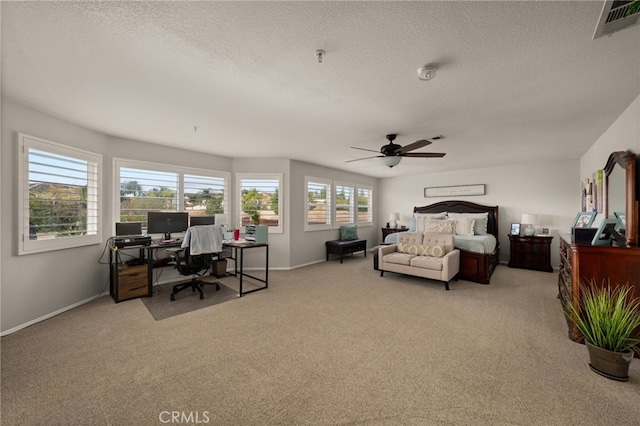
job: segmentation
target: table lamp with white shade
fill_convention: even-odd
[[[537,224],[538,220],[538,219],[536,214],[535,214],[526,213],[522,214],[521,222],[524,227],[525,223],[527,225],[525,229],[524,230],[524,235],[527,236],[531,236],[535,235],[535,230],[533,226]]]
[[[398,225],[397,226],[397,222],[399,219],[399,213],[397,212],[393,213],[390,213],[389,220],[389,225],[391,229],[397,229]]]

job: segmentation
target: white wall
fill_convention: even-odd
[[[292,266],[300,266],[326,259],[325,241],[339,239],[339,233],[338,229],[314,231],[304,231],[304,225],[306,202],[305,176],[334,180],[355,184],[367,185],[373,187],[373,210],[374,218],[378,217],[377,202],[379,196],[378,179],[355,174],[299,161],[291,161],[291,191],[290,195],[291,205],[291,255],[290,262]],[[372,226],[358,226],[358,236],[366,240],[369,248],[377,245],[381,237],[377,222]]]
[[[229,158],[213,156],[111,137],[79,127],[7,100],[3,99],[2,107],[1,186],[0,260],[2,267],[0,273],[1,333],[36,322],[85,302],[109,290],[108,279],[108,257],[104,252],[106,241],[112,234],[114,221],[113,202],[113,158],[117,157],[222,171],[232,172],[232,162]],[[103,155],[103,200],[102,215],[104,226],[102,232],[103,244],[27,255],[17,256],[18,221],[16,208],[17,204],[17,132],[21,132]]]
[[[580,202],[579,177],[579,160],[570,160],[534,164],[514,164],[497,167],[429,174],[429,173],[385,179],[380,182],[380,194],[379,215],[381,227],[389,212],[401,212],[400,224],[408,225],[414,206],[422,206],[449,199],[459,199],[485,205],[499,205],[499,242],[501,250],[500,257],[501,261],[508,261],[510,247],[508,236],[511,223],[520,223],[522,213],[537,213],[541,219],[540,224],[535,227],[538,231],[543,227],[549,228],[553,238],[551,255],[552,265],[557,267],[559,262],[557,233],[568,232]],[[424,187],[463,185],[468,184],[486,184],[486,194],[481,196],[438,198],[424,198]]]
[[[640,95],[629,106],[581,158],[580,163],[580,177],[584,178],[592,176],[593,172],[604,168],[608,158],[611,153],[617,151],[625,151],[630,150],[638,156],[640,156]],[[595,226],[604,218],[604,214],[598,214],[594,223]],[[637,178],[640,177],[640,170],[636,170]],[[635,189],[640,192],[640,187]]]
[[[118,192],[113,183],[113,158],[120,158],[212,170],[230,172],[232,177],[230,204],[232,218],[238,209],[235,195],[235,173],[283,173],[283,212],[284,230],[282,234],[269,233],[270,251],[270,268],[285,269],[324,260],[324,241],[337,238],[338,230],[315,233],[304,232],[304,176],[309,175],[369,185],[376,191],[377,179],[284,159],[234,159],[181,150],[163,146],[108,136],[76,126],[24,106],[2,99],[2,146],[0,152],[1,169],[0,246],[0,281],[1,333],[11,332],[74,307],[109,291],[107,257],[105,253],[106,240],[113,234],[115,221],[114,196]],[[15,166],[17,158],[17,132],[22,132],[103,155],[103,244],[21,256],[17,256],[17,170]],[[261,267],[264,261],[263,253],[246,251],[246,265]],[[361,230],[361,235],[374,243],[374,227]]]

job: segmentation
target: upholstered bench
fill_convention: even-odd
[[[340,263],[342,263],[344,255],[351,254],[362,251],[364,252],[364,256],[366,257],[366,245],[367,241],[364,239],[356,239],[352,240],[338,240],[326,241],[326,260],[329,261],[329,255],[331,254],[340,255]]]

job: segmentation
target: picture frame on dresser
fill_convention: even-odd
[[[606,246],[611,245],[612,240],[615,240],[618,245],[622,246],[626,246],[626,242],[625,238],[620,235],[615,229],[619,223],[617,219],[604,219],[600,224],[594,237],[591,244],[595,246]]]
[[[519,236],[520,234],[521,224],[519,223],[511,223],[510,234],[510,235],[514,235]]]
[[[626,214],[623,212],[616,212],[618,211],[614,212],[614,215],[618,221],[620,226],[620,229],[623,230],[626,228]]]
[[[573,223],[572,228],[587,228],[591,227],[596,216],[597,212],[579,212],[576,216]]]

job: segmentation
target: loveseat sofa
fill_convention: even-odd
[[[454,236],[446,234],[427,234],[407,232],[398,233],[397,244],[378,246],[378,268],[382,277],[386,271],[426,278],[445,282],[445,289],[449,291],[449,281],[458,275],[460,264],[460,251],[454,247]]]

